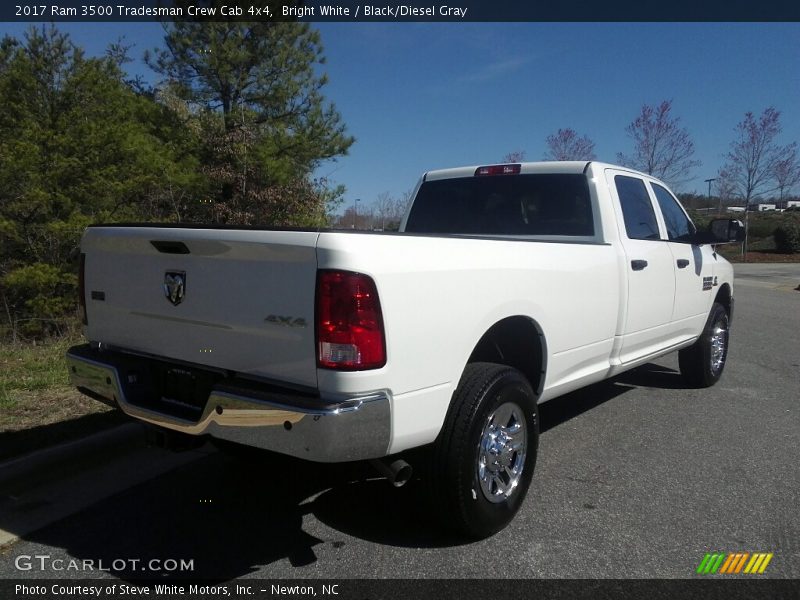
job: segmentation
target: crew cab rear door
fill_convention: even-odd
[[[654,205],[644,180],[633,173],[607,169],[606,177],[614,202],[620,241],[626,257],[624,265],[624,277],[627,282],[627,295],[623,320],[620,360],[624,363],[632,361],[661,349],[670,336],[675,291],[674,262],[673,255],[663,240]]]

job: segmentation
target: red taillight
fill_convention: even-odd
[[[505,164],[501,165],[482,166],[477,168],[475,172],[475,176],[506,175],[515,174],[519,174],[521,169],[521,164]]]
[[[318,274],[316,297],[316,329],[319,367],[341,370],[362,370],[380,368],[386,364],[386,355],[382,316],[379,299],[374,282],[369,276],[350,272],[321,270]]]
[[[78,285],[79,303],[79,307],[83,324],[88,326],[88,320],[85,297],[85,253],[81,253],[79,263]]]

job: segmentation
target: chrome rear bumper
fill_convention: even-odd
[[[390,394],[387,390],[344,398],[320,399],[318,407],[292,405],[291,393],[275,394],[273,400],[268,392],[248,392],[226,390],[224,384],[213,387],[198,420],[187,420],[139,406],[128,400],[125,365],[118,352],[101,352],[84,345],[71,348],[66,355],[72,383],[83,393],[111,405],[118,406],[128,415],[155,425],[192,435],[206,435],[317,462],[341,462],[383,457],[387,454],[391,432]]]

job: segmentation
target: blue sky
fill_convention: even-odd
[[[384,190],[398,196],[412,187],[423,171],[437,168],[498,162],[508,151],[525,150],[530,161],[543,157],[545,136],[568,126],[595,140],[598,159],[614,163],[617,152],[632,150],[624,129],[644,104],[673,99],[673,112],[691,132],[701,164],[682,191],[707,191],[703,180],[715,174],[745,112],[773,106],[782,112],[782,142],[800,141],[800,24],[526,23],[319,23],[330,81],[325,96],[336,105],[356,142],[347,156],[321,166],[318,173],[346,186],[348,204],[358,197],[366,205]],[[109,43],[124,35],[136,58],[161,42],[161,26],[147,23],[60,23],[89,54],[100,54]],[[0,33],[21,34],[26,24],[1,23]],[[143,64],[134,64],[129,69],[155,79]]]

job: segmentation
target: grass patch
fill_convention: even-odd
[[[69,347],[81,341],[73,337],[34,343],[0,344],[0,441],[0,460],[31,451],[46,446],[60,443],[85,436],[126,420],[121,412],[81,394],[70,385],[64,354]]]
[[[753,250],[748,251],[747,256],[743,257],[741,251],[741,245],[725,245],[717,246],[717,252],[729,261],[733,263],[800,263],[800,253],[792,254],[782,254],[773,249]]]

